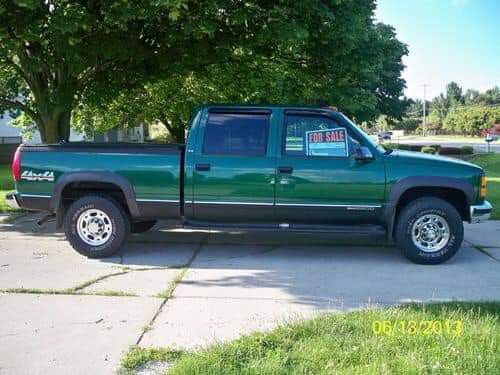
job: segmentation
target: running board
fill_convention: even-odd
[[[286,232],[311,232],[328,233],[372,235],[386,235],[386,229],[381,225],[366,224],[356,225],[316,225],[294,224],[255,224],[233,223],[219,223],[195,221],[185,221],[183,225],[184,228],[193,229],[212,229],[226,231],[232,230],[251,231],[263,231]]]

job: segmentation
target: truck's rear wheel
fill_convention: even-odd
[[[395,237],[397,245],[405,256],[412,261],[419,264],[438,264],[446,261],[452,257],[457,252],[461,245],[463,240],[463,225],[461,217],[456,208],[447,202],[441,199],[432,197],[424,197],[411,202],[403,208],[396,224]]]
[[[120,205],[111,198],[102,196],[90,195],[79,199],[72,204],[67,211],[64,221],[64,228],[66,236],[72,247],[81,254],[91,258],[100,258],[112,255],[119,251],[126,239],[130,230],[130,225],[128,217]]]

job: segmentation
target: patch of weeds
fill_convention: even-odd
[[[109,290],[105,291],[81,292],[77,291],[73,288],[63,289],[60,290],[56,289],[48,289],[26,288],[9,288],[7,289],[0,289],[0,292],[5,293],[30,294],[58,295],[84,295],[107,296],[132,297],[136,297],[137,295],[133,293],[120,291]]]
[[[87,281],[72,288],[66,290],[76,292],[85,288],[91,285],[108,278],[115,276],[122,275],[126,274],[130,272],[130,269],[125,269],[125,268],[120,271],[104,275]]]
[[[188,267],[182,267],[184,268],[180,268],[180,270],[172,281],[171,281],[166,289],[158,293],[156,296],[157,297],[166,299],[171,298],[174,291],[177,286],[181,281],[185,275],[188,269]]]
[[[98,291],[86,293],[76,293],[74,294],[88,295],[107,296],[129,297],[137,297],[137,294],[129,292],[111,290],[108,290],[104,291]]]
[[[124,275],[132,270],[125,268],[120,271],[104,275],[87,281],[74,287],[62,289],[51,289],[29,288],[16,288],[0,289],[0,292],[7,293],[34,294],[63,295],[90,295],[113,296],[136,296],[135,294],[127,292],[108,290],[110,291],[82,292],[83,289],[98,282],[113,276]]]
[[[70,292],[66,291],[68,290],[45,289],[29,288],[9,288],[5,289],[0,289],[0,292],[5,293],[9,293],[30,294],[52,294],[56,295],[73,294],[75,293]]]
[[[160,362],[164,362],[171,363],[177,361],[185,352],[179,350],[175,350],[167,348],[143,348],[133,345],[121,361],[121,373],[129,373],[142,367],[149,363]]]

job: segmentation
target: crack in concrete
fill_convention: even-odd
[[[168,294],[164,298],[164,299],[150,321],[149,321],[145,327],[149,327],[147,329],[143,329],[140,335],[136,341],[135,346],[139,345],[146,333],[151,330],[155,321],[162,311],[167,302],[172,298],[173,298],[173,294],[177,286],[182,280],[196,258],[201,251],[203,247],[208,241],[209,233],[207,236],[202,239],[186,264],[179,272],[178,276],[174,280],[167,290]]]
[[[88,292],[83,291],[84,289],[89,287],[109,278],[120,276],[134,272],[140,272],[156,270],[182,269],[188,266],[188,263],[184,264],[175,265],[168,267],[149,267],[137,268],[119,267],[120,271],[107,274],[89,280],[75,286],[63,289],[49,289],[27,288],[14,288],[0,289],[0,293],[5,293],[16,294],[14,293],[31,294],[58,295],[88,295],[107,296],[130,297],[137,297],[136,294],[127,292],[112,290]],[[1,267],[8,266],[10,265],[1,265]]]
[[[490,247],[484,246],[482,246],[474,244],[472,242],[465,240],[463,241],[465,242],[471,246],[473,248],[483,254],[496,261],[496,262],[500,262],[500,259],[498,259],[493,255],[486,250]]]

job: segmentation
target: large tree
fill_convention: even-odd
[[[485,130],[489,129],[496,123],[500,122],[500,107],[496,106],[470,105],[472,106],[461,106],[453,108],[448,114],[444,121],[444,129],[456,134],[462,134],[478,136],[483,134]]]
[[[173,0],[86,0],[5,0],[0,3],[0,109],[25,114],[36,123],[44,142],[52,142],[68,139],[70,119],[75,108],[105,108],[117,100],[133,100],[147,96],[158,102],[157,93],[165,96],[159,99],[171,103],[162,115],[170,125],[182,122],[195,103],[193,99],[185,106],[183,99],[194,93],[193,98],[211,101],[219,99],[245,101],[290,101],[312,103],[325,102],[335,104],[360,120],[373,118],[382,112],[395,117],[401,114],[399,98],[405,85],[399,74],[403,68],[401,58],[408,50],[396,38],[391,27],[373,22],[375,0],[297,1]],[[215,80],[224,73],[224,82],[232,82],[232,92]],[[212,83],[212,97],[201,93],[206,83]],[[135,113],[138,117],[153,117],[150,112],[145,114]]]

